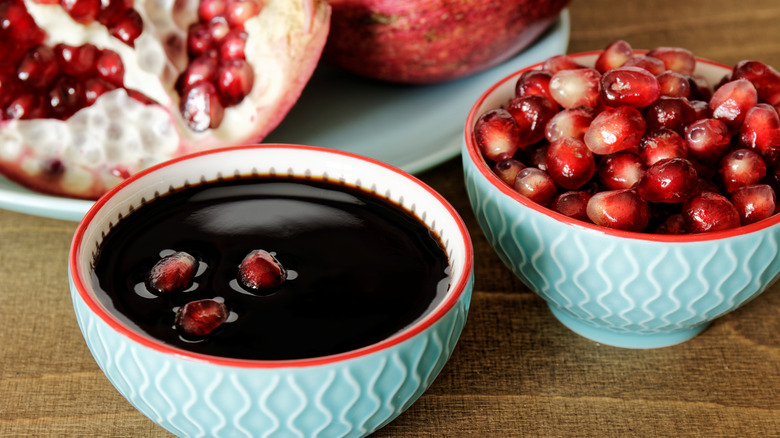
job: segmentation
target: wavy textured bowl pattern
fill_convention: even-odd
[[[409,406],[428,388],[449,359],[466,321],[473,287],[472,248],[465,226],[453,208],[434,191],[407,174],[386,165],[346,153],[307,147],[265,145],[204,153],[178,160],[136,175],[96,203],[77,230],[70,256],[69,280],[75,313],[84,339],[98,365],[118,391],[142,413],[177,436],[272,437],[358,437],[368,435],[394,419]],[[156,341],[132,328],[105,309],[90,286],[91,264],[100,242],[117,221],[145,202],[174,187],[235,174],[255,173],[325,176],[349,184],[365,187],[415,212],[441,239],[450,258],[450,288],[443,300],[416,323],[388,339],[362,349],[326,357],[291,361],[257,361],[217,358],[183,351]]]
[[[776,281],[780,270],[780,217],[776,216],[759,223],[732,231],[706,235],[664,236],[613,231],[570,219],[535,204],[513,191],[490,171],[472,140],[470,126],[485,110],[505,104],[513,90],[519,72],[498,83],[479,99],[470,114],[462,149],[466,189],[479,225],[501,259],[525,285],[545,299],[554,315],[570,329],[597,342],[629,348],[651,348],[672,345],[691,338],[706,328],[712,320],[743,305]],[[700,60],[698,70],[714,84],[728,71],[727,67]],[[581,63],[594,62],[596,54],[577,55]]]

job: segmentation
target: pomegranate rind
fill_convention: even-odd
[[[467,76],[497,65],[523,50],[539,37],[557,18],[560,13],[568,4],[570,0],[523,0],[462,2],[457,0],[328,0],[333,9],[330,37],[325,48],[324,59],[329,63],[356,74],[385,81],[405,83],[436,83]]]
[[[179,112],[179,97],[175,90],[175,80],[187,65],[186,53],[166,51],[162,42],[171,37],[186,38],[186,30],[197,18],[198,0],[185,0],[174,2],[134,2],[144,22],[144,29],[132,48],[109,35],[108,30],[95,23],[84,26],[73,21],[58,4],[41,4],[31,0],[25,0],[25,4],[39,27],[48,33],[45,44],[52,46],[61,43],[78,46],[87,42],[119,53],[125,66],[124,86],[141,93],[157,103],[144,105],[120,88],[104,94],[91,106],[83,108],[66,120],[42,119],[0,121],[0,174],[22,186],[45,194],[87,200],[97,199],[129,175],[161,162],[193,152],[227,146],[259,142],[280,123],[297,100],[319,62],[329,32],[330,6],[323,0],[266,0],[261,13],[244,23],[249,34],[245,56],[254,68],[255,86],[240,104],[226,109],[222,125],[199,133],[189,130]]]

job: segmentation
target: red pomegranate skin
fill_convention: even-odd
[[[324,52],[324,59],[329,63],[356,74],[385,81],[407,83],[436,83],[470,75],[499,64],[527,47],[549,27],[568,4],[570,0],[328,0],[332,8],[331,30]]]

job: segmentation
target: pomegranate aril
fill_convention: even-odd
[[[599,163],[597,171],[598,177],[603,186],[610,190],[628,189],[634,187],[640,180],[644,174],[647,168],[637,155],[630,152],[623,151],[603,157]]]
[[[698,192],[698,176],[694,167],[688,160],[681,158],[670,158],[661,160],[649,167],[637,185],[638,194],[648,201],[656,203],[682,203]]]
[[[556,184],[568,190],[572,190],[577,189],[589,181],[594,174],[596,169],[595,161],[592,153],[582,141],[569,137],[563,137],[549,145],[547,152],[546,165],[546,171]]]
[[[547,207],[557,195],[557,189],[555,183],[549,174],[537,168],[531,167],[527,167],[518,172],[513,186],[516,191],[527,198],[536,203]]]
[[[202,132],[208,129],[218,127],[221,123],[224,116],[224,107],[221,103],[215,86],[210,82],[201,82],[185,90],[180,106],[180,111],[185,121],[190,129],[196,132]]]
[[[150,270],[146,276],[145,283],[147,288],[153,292],[167,294],[181,291],[190,286],[194,277],[197,272],[198,262],[193,256],[183,251],[178,251],[164,257],[159,260]]]
[[[739,145],[752,150],[764,157],[768,162],[773,164],[778,161],[778,155],[780,155],[780,118],[775,108],[767,104],[760,103],[748,111],[741,127],[739,137]]]
[[[547,170],[547,152],[549,148],[549,144],[542,144],[533,150],[530,155],[530,160],[531,166],[539,169],[546,172]]]
[[[732,72],[732,80],[745,79],[751,82],[756,89],[759,100],[774,106],[780,105],[780,73],[772,67],[758,61],[745,60],[736,64]]]
[[[85,96],[83,85],[79,79],[69,76],[60,76],[48,93],[49,103],[51,111],[55,118],[65,120],[84,106]]]
[[[264,250],[254,250],[247,255],[242,261],[239,266],[237,279],[242,286],[252,291],[270,291],[280,286],[287,279],[287,272],[280,262],[270,253]]]
[[[528,145],[533,144],[543,139],[545,135],[545,128],[547,124],[557,112],[559,108],[555,103],[540,95],[526,95],[512,99],[506,109],[515,119],[519,128],[519,138],[518,147],[523,148]]]
[[[243,29],[244,23],[250,18],[258,14],[262,8],[262,7],[258,0],[232,0],[227,3],[225,14],[229,26]]]
[[[665,64],[659,59],[650,56],[642,55],[636,55],[626,61],[623,65],[623,67],[637,67],[646,70],[654,76],[657,76],[666,70]]]
[[[62,7],[70,16],[73,20],[81,24],[89,24],[96,20],[97,17],[100,10],[101,0],[61,0],[60,3]]]
[[[691,92],[690,99],[693,100],[709,101],[712,96],[713,92],[712,88],[705,78],[699,75],[695,75],[689,76],[689,80]]]
[[[690,197],[683,205],[682,213],[686,226],[687,230],[692,233],[712,232],[726,230],[738,227],[741,223],[739,213],[731,202],[725,197],[717,193],[708,191],[704,191]]]
[[[741,187],[731,194],[731,201],[740,216],[740,224],[747,225],[770,217],[775,214],[776,206],[776,194],[770,185],[763,184],[759,184]]]
[[[100,8],[96,20],[106,26],[118,19],[126,10],[133,8],[133,0],[100,0]]]
[[[498,108],[488,111],[478,118],[476,123],[474,133],[476,142],[484,156],[488,159],[494,161],[499,161],[512,157],[518,149],[518,144],[520,137],[520,129],[514,117],[507,110]]]
[[[634,55],[633,49],[629,43],[623,40],[616,40],[607,46],[600,54],[594,64],[594,68],[603,74],[604,72],[621,66]]]
[[[207,22],[218,16],[221,16],[225,14],[227,0],[201,0],[199,6],[198,11],[198,15],[201,21]]]
[[[94,104],[97,99],[103,94],[116,88],[116,86],[100,78],[94,77],[86,80],[84,84],[84,91],[85,105],[88,106]]]
[[[646,55],[662,61],[666,69],[675,72],[685,75],[692,75],[696,66],[696,61],[692,52],[686,49],[677,47],[658,47],[651,50]]]
[[[110,34],[131,47],[134,47],[135,40],[139,37],[143,30],[143,22],[141,17],[137,11],[133,9],[128,9],[113,19],[113,20],[108,26]]]
[[[513,186],[516,177],[519,172],[526,167],[521,161],[511,158],[502,160],[495,163],[492,169],[495,174],[504,182],[508,185]]]
[[[757,153],[747,149],[739,149],[729,153],[722,158],[718,171],[719,177],[722,184],[727,193],[731,193],[742,187],[755,184],[762,180],[766,175],[767,169],[764,160]]]
[[[587,215],[587,205],[592,195],[589,191],[579,190],[577,191],[567,191],[557,196],[552,202],[550,206],[551,209],[571,218],[587,222],[591,222]]]
[[[222,39],[219,49],[219,56],[221,60],[235,60],[239,59],[241,60],[245,59],[245,53],[244,53],[247,36],[245,31],[238,29],[233,29]]]
[[[57,62],[55,52],[51,47],[43,45],[37,45],[27,50],[20,61],[16,71],[17,76],[23,87],[28,87],[36,89],[44,89],[50,85],[61,71]]]
[[[27,12],[27,8],[22,0],[0,1],[0,34],[3,38],[3,42],[4,48],[9,49],[13,41],[18,41],[22,48],[41,43],[46,37],[45,32],[40,29],[36,24],[32,16]],[[18,59],[12,56],[8,58],[4,57],[0,57],[0,62]]]
[[[682,136],[673,130],[664,128],[649,130],[641,139],[638,146],[638,156],[646,166],[651,166],[662,159],[673,158],[686,158],[688,154],[687,144]]]
[[[582,139],[589,126],[593,119],[591,112],[585,107],[577,107],[562,110],[555,114],[549,121],[545,127],[545,137],[549,142],[553,142],[562,137],[570,137],[578,139]]]
[[[550,93],[549,84],[552,77],[552,73],[545,70],[530,70],[521,74],[515,85],[515,96],[519,97],[527,95],[541,95],[551,100],[554,100]]]
[[[550,81],[550,92],[554,100],[560,105],[565,108],[572,108],[580,106],[586,106],[592,108],[596,107],[599,101],[600,86],[601,74],[594,69],[588,68],[579,68],[581,69],[563,70],[554,74]]]
[[[639,108],[649,105],[659,98],[660,94],[660,86],[658,81],[655,76],[651,74],[646,70],[635,67],[624,67],[626,66],[613,69],[604,73],[601,78],[601,85],[600,90],[602,99],[605,104],[611,106],[619,106],[626,105]]]
[[[36,94],[22,94],[12,99],[4,110],[4,118],[9,119],[33,119],[42,117],[45,113],[44,104],[42,97]]]
[[[543,66],[543,70],[550,72],[554,75],[559,72],[564,70],[568,70],[581,69],[586,67],[579,63],[569,56],[564,54],[565,55],[556,55],[549,58],[544,61]]]
[[[214,82],[217,78],[218,64],[215,57],[205,55],[191,61],[188,67],[179,77],[176,85],[177,89],[181,92],[201,82]]]
[[[229,33],[231,29],[225,18],[221,16],[210,21],[208,25],[208,29],[211,34],[212,38],[215,42],[219,42]]]
[[[115,52],[108,50],[102,50],[98,56],[96,63],[96,67],[99,77],[117,87],[123,87],[124,83],[124,66],[120,56]]]
[[[625,189],[623,190],[602,191],[593,195],[590,199],[587,206],[587,216],[594,224],[610,228],[628,231],[641,231],[649,224],[649,207],[646,201],[639,196],[634,189]]]
[[[712,112],[712,118],[722,120],[731,130],[738,130],[744,119],[749,109],[753,108],[758,102],[757,92],[752,83],[745,79],[738,79],[729,82],[723,85],[716,90],[709,102],[709,106]]]
[[[684,98],[663,96],[648,107],[645,116],[648,130],[652,130],[660,128],[665,128],[673,130],[682,135],[686,126],[698,118],[695,110],[689,101]]]
[[[208,335],[228,320],[230,314],[226,306],[223,302],[212,299],[204,299],[195,301],[188,302],[177,311],[175,319],[175,324],[185,335],[198,338]]]
[[[676,213],[677,214],[672,214],[666,217],[663,222],[652,231],[657,234],[687,234],[688,231],[685,225],[685,221],[682,214]]]
[[[697,120],[705,118],[712,118],[712,113],[709,107],[709,103],[707,101],[699,100],[688,100],[689,103],[694,112],[694,116],[692,120]]]
[[[200,57],[215,49],[216,44],[208,25],[199,23],[191,26],[187,34],[187,51],[188,55],[191,59]]]
[[[676,97],[682,97],[687,98],[691,96],[691,85],[688,77],[679,73],[669,70],[668,70],[657,76],[660,89],[660,94],[663,96]]]
[[[605,155],[636,147],[644,134],[646,127],[646,122],[642,115],[636,108],[628,106],[619,107],[606,109],[596,116],[586,132],[583,140],[594,154]]]
[[[728,149],[731,140],[728,127],[723,121],[713,118],[697,120],[686,127],[685,132],[685,137],[688,148],[689,156],[705,162],[714,162],[720,159]]]
[[[98,55],[98,51],[97,47],[91,44],[87,44],[77,47],[64,44],[59,44],[54,47],[54,51],[57,57],[57,61],[61,67],[63,73],[74,76],[90,75],[94,73],[95,69],[95,61]]]

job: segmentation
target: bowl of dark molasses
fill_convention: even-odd
[[[132,176],[99,200],[77,227],[69,257],[69,278],[76,317],[89,350],[111,383],[133,406],[161,426],[178,436],[299,436],[322,437],[365,436],[387,424],[409,407],[430,385],[448,361],[466,321],[473,286],[472,247],[466,227],[453,207],[438,193],[414,177],[386,164],[348,153],[305,146],[285,145],[255,145],[203,152],[167,162]]]

